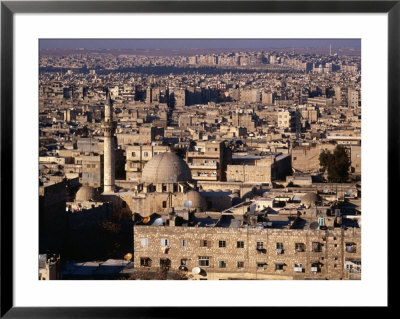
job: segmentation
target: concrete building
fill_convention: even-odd
[[[197,142],[197,143],[193,150],[189,150],[186,154],[186,161],[188,164],[191,171],[192,177],[195,180],[202,181],[222,181],[226,180],[226,166],[230,159],[230,151],[225,147],[225,143],[222,141],[208,141],[206,142]]]
[[[82,156],[78,157],[82,164],[82,169],[81,184],[94,187],[99,187],[103,186],[105,169],[104,164],[104,155],[95,155],[91,154],[93,155]]]
[[[347,95],[347,99],[348,107],[354,108],[358,108],[359,106],[359,93],[357,90],[349,88],[348,91]]]

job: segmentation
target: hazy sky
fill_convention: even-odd
[[[203,39],[199,40],[195,39],[40,39],[40,49],[53,49],[57,48],[66,49],[84,48],[89,49],[110,49],[114,48],[119,49],[263,49],[286,48],[316,48],[327,47],[331,44],[333,48],[361,48],[361,39]]]

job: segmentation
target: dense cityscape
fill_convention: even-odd
[[[203,48],[151,49],[99,48],[40,49],[39,67],[39,280],[99,279],[136,280],[231,280],[235,279],[324,280],[361,280],[361,54],[359,48],[331,46],[321,48],[293,47],[288,39],[287,48],[243,49]]]

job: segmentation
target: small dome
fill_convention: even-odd
[[[318,201],[318,197],[317,194],[313,193],[308,193],[301,198],[301,203],[307,205],[305,206],[316,205],[314,204]]]
[[[188,166],[185,161],[174,153],[170,152],[165,152],[157,155],[152,158],[145,166],[142,173],[142,182],[149,183],[157,184],[162,183],[169,183],[184,182],[192,180],[191,172]]]
[[[99,200],[100,197],[98,192],[95,188],[88,186],[82,186],[78,191],[76,194],[75,201],[82,202],[92,200],[94,201]]]
[[[194,209],[194,208],[202,210],[206,210],[207,206],[206,200],[204,198],[199,192],[192,190],[185,194],[185,202],[191,201],[191,207],[189,207]]]

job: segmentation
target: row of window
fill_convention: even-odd
[[[149,152],[145,151],[144,153],[143,151],[143,157],[149,157]],[[136,152],[131,152],[131,156],[133,157],[136,157]],[[155,156],[163,152],[153,152],[153,156]]]
[[[198,266],[203,267],[210,267],[210,256],[198,256]],[[145,267],[152,267],[152,260],[147,257],[141,257],[140,260],[140,266]],[[311,263],[311,271],[315,272],[319,272],[322,265],[318,262],[314,262],[316,263]],[[294,272],[303,272],[305,269],[302,264],[298,263],[294,263]],[[275,263],[274,265],[275,270],[285,270],[287,264],[283,263]],[[267,266],[267,262],[256,262],[257,269],[263,269],[265,270]],[[160,266],[164,266],[167,264],[169,267],[171,263],[169,259],[162,258],[160,261]],[[243,269],[245,265],[244,261],[236,261],[236,268]],[[227,268],[227,262],[220,260],[218,263],[218,268]],[[181,267],[186,267],[188,264],[188,259],[181,259],[180,264]],[[338,265],[334,264],[335,268]]]
[[[312,242],[312,252],[321,252],[324,245],[318,242]],[[306,245],[303,243],[295,243],[295,251],[301,252],[306,250]],[[284,252],[284,245],[281,241],[276,243],[276,248],[279,254]],[[211,247],[211,240],[200,240],[200,247]],[[256,250],[265,250],[264,242],[260,241],[256,243]],[[346,250],[349,251],[355,250],[355,243],[346,243]],[[226,248],[228,243],[224,240],[221,240],[217,242],[219,248]],[[163,238],[161,240],[161,246],[170,246],[170,242],[169,239]],[[141,247],[148,247],[148,238],[141,238]],[[188,240],[184,239],[180,239],[180,245],[183,247],[188,246]],[[236,248],[244,248],[244,241],[236,241]]]

